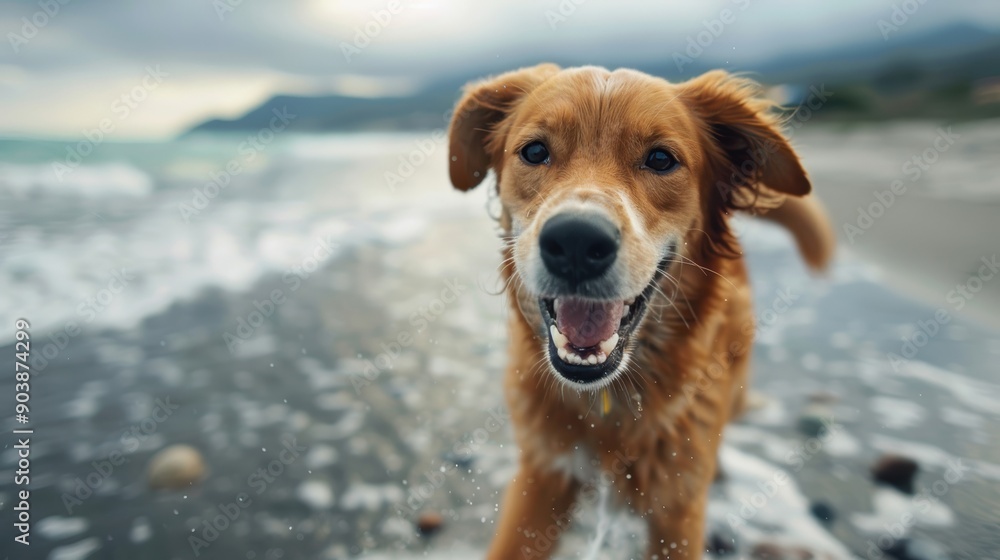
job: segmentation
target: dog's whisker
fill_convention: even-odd
[[[694,314],[693,309],[691,309],[690,302],[687,298],[686,292],[681,287],[682,282],[680,278],[675,278],[671,275],[667,274],[665,275],[673,281],[675,288],[675,296],[679,294],[684,298],[687,305],[693,316]],[[685,261],[683,259],[678,262],[680,268],[679,275],[683,276]]]
[[[653,291],[655,295],[659,295],[664,300],[662,303],[655,301],[661,298],[651,298],[647,304],[648,308],[656,310],[657,314],[657,322],[662,324],[663,318],[663,310],[668,307],[675,309],[675,314],[684,323],[686,328],[690,330],[690,326],[687,321],[683,313],[676,305],[675,300],[678,293],[684,297],[691,314],[694,315],[693,309],[691,309],[690,304],[680,290],[679,282],[669,274],[664,272],[663,279],[672,283],[675,287],[673,296],[667,296],[662,287],[657,284],[653,284]]]
[[[731,287],[735,288],[737,287],[729,278],[718,272],[712,269],[699,264],[693,260],[688,257],[678,253],[676,256],[680,258],[682,262],[686,262],[696,267],[704,273],[710,273],[714,274],[728,283]]]
[[[664,279],[672,283],[674,287],[674,291],[671,297],[666,298],[673,306],[678,313],[678,315],[684,323],[687,329],[691,328],[682,312],[678,309],[674,303],[679,295],[684,301],[693,319],[698,323],[698,318],[693,309],[685,293],[682,289],[680,280],[672,276],[669,272],[663,271],[662,275]],[[662,295],[666,296],[662,290],[657,286],[654,288]],[[683,266],[683,261],[681,261],[679,266]]]

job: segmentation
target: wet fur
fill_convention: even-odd
[[[725,424],[743,410],[753,329],[751,294],[739,243],[728,227],[733,211],[757,212],[791,230],[808,264],[822,268],[833,252],[833,236],[822,210],[808,195],[811,183],[779,128],[779,122],[753,82],[718,71],[676,85],[635,71],[588,67],[563,70],[547,63],[469,85],[456,108],[450,131],[450,173],[453,184],[462,191],[477,186],[491,169],[496,173],[506,240],[502,270],[511,303],[509,360],[504,386],[520,451],[519,470],[503,500],[489,559],[549,558],[574,509],[590,466],[612,474],[614,499],[647,521],[649,529],[648,557],[696,559],[702,556],[707,491],[716,474],[716,455]],[[623,240],[619,256],[624,285],[634,293],[653,277],[663,239],[679,240],[680,253],[650,301],[648,314],[633,338],[625,371],[608,385],[614,402],[609,415],[602,417],[596,391],[576,391],[549,369],[530,280],[539,227],[551,213],[575,204],[599,206],[617,221]],[[661,177],[641,170],[633,162],[655,142],[668,141],[681,156],[683,171]],[[562,159],[546,169],[527,168],[518,160],[517,147],[539,132]]]

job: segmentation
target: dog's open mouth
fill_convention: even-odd
[[[539,298],[541,313],[548,331],[548,347],[550,363],[558,373],[568,380],[583,385],[598,382],[616,372],[621,364],[629,341],[645,315],[649,299],[662,275],[658,271],[640,295],[624,300],[598,300],[573,297]]]
[[[601,301],[572,298],[540,299],[542,313],[548,326],[550,361],[559,374],[571,381],[582,384],[596,382],[616,371],[622,359],[625,345],[644,313],[647,301],[644,294],[630,300]]]

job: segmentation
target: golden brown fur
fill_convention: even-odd
[[[503,501],[489,559],[547,558],[574,505],[585,473],[570,465],[569,457],[582,456],[584,466],[596,464],[613,479],[614,499],[646,520],[650,530],[649,558],[701,558],[707,490],[715,475],[717,451],[725,424],[742,409],[753,330],[751,295],[738,241],[729,231],[728,219],[735,210],[758,212],[791,229],[808,264],[820,269],[834,249],[828,224],[814,200],[796,198],[810,193],[809,180],[754,83],[719,71],[676,85],[635,71],[587,67],[562,70],[548,63],[470,85],[456,108],[450,131],[450,176],[457,189],[476,187],[491,168],[496,174],[507,244],[503,272],[511,299],[510,357],[504,386],[521,452],[520,468]],[[633,341],[624,370],[609,382],[613,403],[609,414],[602,417],[596,391],[569,389],[547,366],[544,335],[531,289],[539,228],[552,213],[572,205],[599,205],[623,232],[619,259],[627,272],[622,290],[637,294],[654,276],[663,239],[682,240]],[[683,166],[666,176],[643,171],[637,163],[652,144],[667,145],[678,154]],[[528,167],[518,159],[518,148],[534,137],[544,137],[553,153],[551,166]]]

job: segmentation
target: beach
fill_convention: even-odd
[[[507,309],[500,279],[496,205],[485,188],[462,194],[449,187],[441,134],[288,135],[245,160],[238,136],[204,135],[158,144],[109,144],[61,181],[48,162],[64,153],[59,142],[0,141],[0,187],[6,198],[0,242],[0,293],[9,294],[0,305],[0,355],[13,358],[14,320],[25,317],[36,340],[33,385],[33,557],[67,559],[471,558],[481,556],[492,535],[500,497],[518,461],[501,395]],[[767,542],[803,548],[830,558],[874,558],[902,542],[931,543],[955,559],[995,560],[1000,549],[1000,383],[1000,277],[988,278],[979,269],[996,254],[1000,133],[993,122],[959,125],[934,149],[941,123],[908,122],[846,125],[808,124],[793,139],[841,238],[842,248],[830,272],[818,279],[805,269],[785,231],[744,217],[736,224],[750,267],[759,327],[752,363],[756,409],[727,430],[721,459],[726,477],[711,490],[709,533],[736,549],[714,558],[744,558]],[[596,502],[588,504],[566,538],[558,558],[641,558],[642,522]],[[177,443],[197,448],[208,467],[203,481],[182,491],[152,490],[146,472],[155,453]],[[912,494],[872,482],[869,467],[886,453],[908,456],[920,464]],[[0,507],[11,504],[16,453],[9,445],[0,452]],[[430,538],[416,530],[417,519],[430,511],[441,516],[441,528]],[[929,146],[938,153],[917,178],[906,162]],[[803,417],[829,418],[823,433],[803,433]],[[0,556],[20,558],[18,545],[3,541]],[[886,199],[898,179],[906,189]],[[5,376],[0,391],[8,395],[13,381]],[[872,218],[858,224],[858,206]],[[235,158],[244,170],[225,172]],[[817,503],[834,513],[817,517]],[[781,293],[791,304],[773,305]]]
[[[881,123],[864,127],[843,128],[835,133],[807,131],[796,138],[807,169],[840,237],[842,247],[877,265],[889,284],[935,308],[944,308],[995,328],[1000,328],[1000,282],[1000,278],[983,278],[981,290],[964,294],[957,289],[979,274],[985,261],[993,264],[1000,249],[1000,191],[996,178],[1000,172],[1000,161],[988,155],[1000,149],[994,121],[948,125],[930,122]],[[983,272],[995,274],[996,263]]]

